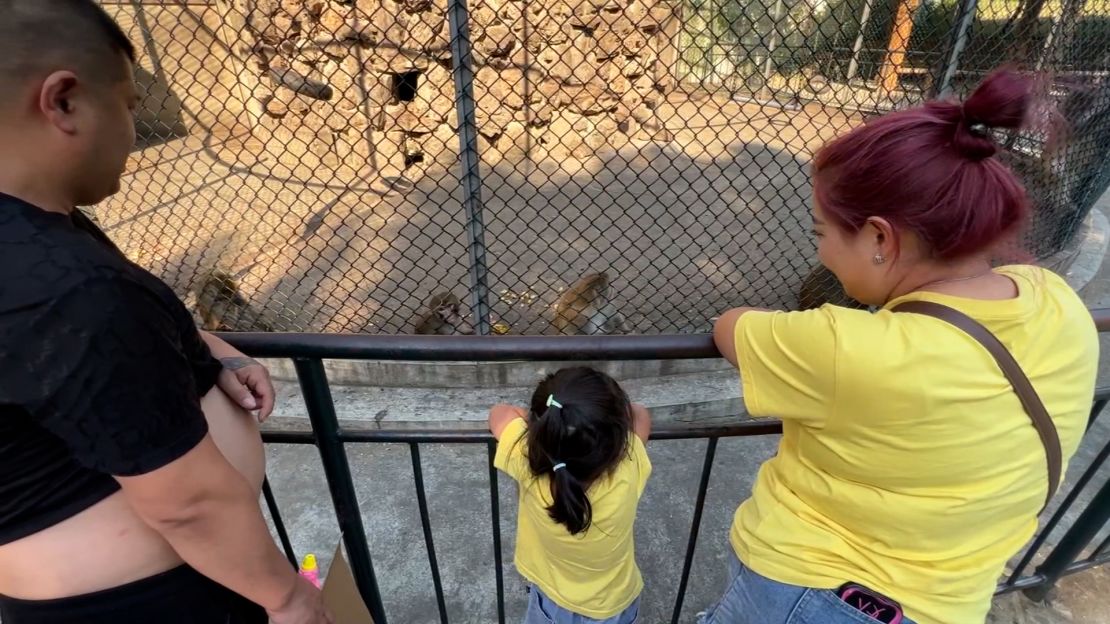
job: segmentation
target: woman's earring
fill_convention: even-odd
[[[876,265],[880,265],[884,263],[885,262],[885,258],[884,257],[881,253],[877,253],[873,258],[873,263]]]

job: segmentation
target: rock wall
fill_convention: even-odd
[[[224,43],[225,16],[212,6],[175,4],[158,5],[132,2],[104,2],[104,8],[119,24],[137,48],[139,59],[136,75],[139,91],[143,98],[136,115],[140,141],[159,142],[185,135],[222,137],[237,132],[245,132],[242,104],[246,98],[238,89],[235,62]]]
[[[453,164],[458,152],[457,119],[447,0],[219,0],[233,40],[228,42],[242,64],[239,83],[259,136],[286,166],[319,173],[319,166],[396,174],[410,168]],[[587,159],[606,146],[615,148],[632,138],[668,138],[654,111],[671,87],[678,20],[667,0],[470,0],[469,5],[477,124],[483,158]]]

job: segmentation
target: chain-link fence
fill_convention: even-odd
[[[1072,127],[1067,139],[1049,146],[1037,132],[1009,136],[1005,158],[1024,179],[1037,208],[1027,246],[1042,259],[1063,250],[1110,179],[1110,0],[290,0],[142,1],[103,2],[142,50],[138,78],[145,94],[139,117],[140,140],[120,194],[93,209],[101,224],[131,258],[169,281],[210,329],[393,333],[451,331],[472,322],[479,332],[543,333],[611,331],[682,332],[706,330],[716,313],[736,304],[792,308],[831,296],[835,284],[817,274],[809,226],[808,160],[817,146],[873,113],[968,90],[992,67],[1008,62],[1053,76],[1047,89]]]

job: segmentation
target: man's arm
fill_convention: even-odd
[[[265,608],[275,622],[318,623],[327,622],[320,594],[301,580],[274,544],[255,497],[246,480],[227,461],[207,435],[199,444],[176,460],[156,470],[137,476],[117,477],[128,502],[140,517],[166,539],[182,559],[202,574]]]
[[[136,513],[160,533],[183,558],[202,573],[270,609],[275,623],[320,624],[327,618],[314,615],[322,598],[311,584],[294,584],[298,577],[279,552],[265,524],[255,491],[217,448],[208,431],[190,358],[183,349],[181,330],[173,314],[155,294],[127,279],[105,278],[86,282],[31,313],[34,318],[23,340],[9,340],[0,356],[0,374],[7,396],[0,398],[24,407],[37,424],[61,440],[74,459],[88,468],[115,477]]]

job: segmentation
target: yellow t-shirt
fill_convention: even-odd
[[[631,434],[628,455],[610,475],[592,484],[587,492],[592,508],[592,524],[586,531],[572,536],[564,525],[555,522],[548,515],[547,508],[552,504],[548,475],[534,476],[528,467],[524,419],[512,420],[503,432],[495,456],[495,465],[519,483],[519,502],[516,545],[514,561],[519,573],[560,606],[590,618],[603,619],[616,616],[634,602],[642,590],[643,582],[634,557],[633,528],[638,502],[652,470],[643,441]]]
[[[1047,461],[1039,437],[1010,385],[989,353],[961,330],[932,317],[887,311],[906,300],[927,300],[955,307],[984,324],[1006,345],[1030,379],[1056,424],[1066,462],[1077,449],[1093,398],[1098,356],[1098,337],[1092,319],[1077,295],[1056,275],[1031,266],[997,268],[1018,285],[1019,297],[1003,301],[975,300],[918,292],[894,301],[878,313],[827,306],[807,312],[744,314],[735,333],[746,406],[753,416],[781,416],[784,432],[777,455],[761,467],[751,496],[736,512],[729,540],[742,561],[759,574],[787,584],[831,589],[852,580],[900,601],[907,616],[920,624],[971,624],[984,621],[995,585],[1005,563],[1034,533],[1047,489]]]

